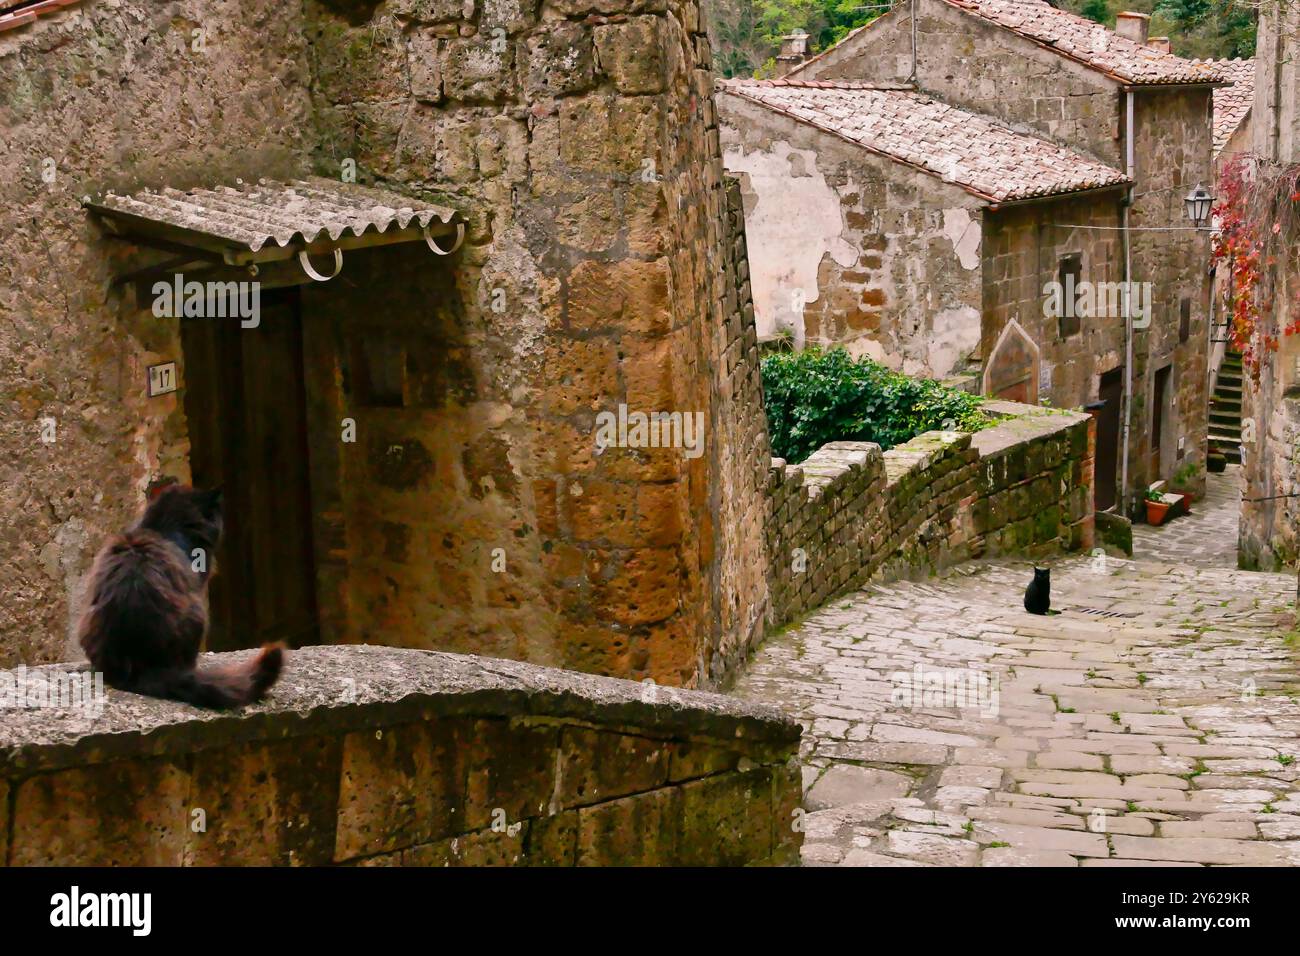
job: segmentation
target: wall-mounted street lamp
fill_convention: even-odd
[[[1194,190],[1187,195],[1184,201],[1188,217],[1197,229],[1204,229],[1209,225],[1213,200],[1213,196],[1198,183]]]

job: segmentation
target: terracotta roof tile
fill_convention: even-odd
[[[49,14],[81,2],[81,0],[35,0],[25,3],[20,2],[7,4],[0,0],[0,32],[24,26],[36,21],[42,15]]]
[[[1240,59],[1192,61],[1211,65],[1231,81],[1231,85],[1214,89],[1213,97],[1213,152],[1216,156],[1226,145],[1250,111],[1253,104],[1254,94],[1255,62],[1253,58]]]
[[[1015,131],[995,119],[949,105],[930,96],[908,90],[871,88],[868,84],[780,81],[729,81],[719,85],[720,91],[740,96],[957,185],[989,201],[1004,202],[1127,183],[1128,179],[1119,171],[1083,155],[1038,138]]]

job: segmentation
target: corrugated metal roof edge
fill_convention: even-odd
[[[431,203],[414,203],[409,197],[377,187],[340,183],[318,177],[307,177],[301,180],[280,181],[263,179],[254,184],[236,180],[240,187],[301,186],[336,189],[346,185],[354,188],[341,190],[346,195],[353,192],[352,198],[365,197],[383,203],[397,212],[382,223],[371,221],[359,229],[347,224],[333,233],[325,225],[309,235],[301,230],[295,230],[282,240],[269,231],[253,242],[242,242],[190,225],[181,225],[172,218],[148,215],[149,204],[139,197],[163,194],[149,188],[127,195],[111,192],[82,197],[82,206],[99,215],[117,219],[152,223],[180,231],[202,234],[235,251],[261,252],[272,241],[278,249],[310,245],[321,242],[323,236],[333,243],[349,235],[359,237],[369,234],[383,234],[396,224],[399,230],[409,228],[412,220],[424,229],[436,218],[444,225],[465,224],[465,217],[456,209]],[[400,214],[408,209],[412,212],[405,218]]]

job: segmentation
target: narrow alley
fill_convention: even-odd
[[[974,562],[926,582],[877,585],[840,599],[767,641],[734,690],[739,696],[779,704],[803,722],[805,865],[1077,866],[1300,865],[1300,704],[1293,626],[1295,577],[1237,570],[1235,558],[1239,471],[1236,466],[1211,477],[1209,492],[1188,514],[1160,528],[1134,528],[1134,561],[1078,555],[1052,562],[1052,617],[1034,617],[1022,609],[1022,593],[1033,572],[1026,561]]]

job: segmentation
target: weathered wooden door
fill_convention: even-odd
[[[1099,511],[1108,510],[1115,505],[1117,485],[1124,370],[1120,367],[1102,374],[1099,387],[1099,400],[1104,403],[1097,416],[1094,485],[1095,508]]]
[[[1170,365],[1156,371],[1154,382],[1151,425],[1148,481],[1153,482],[1160,478],[1162,473],[1162,447],[1164,426],[1169,398]]]
[[[213,651],[250,647],[275,639],[298,645],[315,643],[318,629],[312,535],[312,515],[299,299],[296,289],[262,291],[259,325],[245,329],[236,319],[190,319],[182,326],[186,363],[185,406],[190,425],[192,471],[196,487],[221,486],[225,492],[225,532],[211,586],[212,625],[208,645]]]

